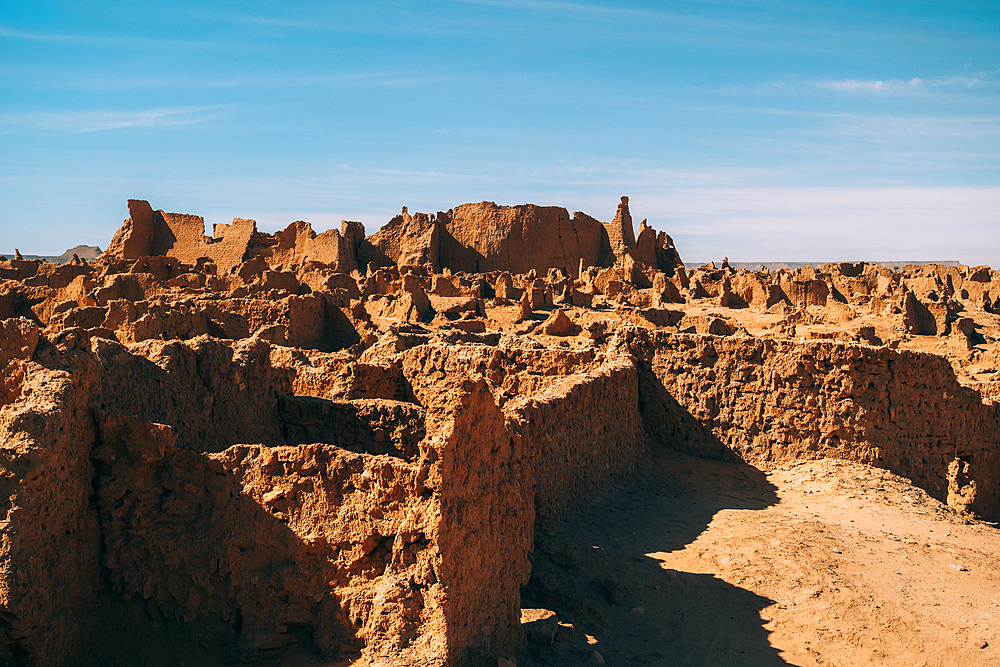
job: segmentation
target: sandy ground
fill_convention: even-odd
[[[765,473],[745,465],[702,460],[664,452],[651,461],[640,484],[610,489],[581,506],[550,532],[539,535],[533,574],[523,606],[555,610],[562,625],[550,647],[532,644],[518,662],[521,666],[599,663],[622,665],[1000,665],[1000,529],[965,519],[902,479],[883,470],[833,460],[797,462]]]

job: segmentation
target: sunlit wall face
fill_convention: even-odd
[[[948,259],[1000,265],[1000,5],[993,3],[600,2],[529,0],[337,3],[117,3],[84,7],[42,2],[4,4],[0,24],[0,250],[54,255],[80,243],[104,246],[125,216],[127,198],[147,198],[156,208],[204,215],[209,223],[251,216],[267,231],[303,218],[321,230],[355,218],[373,232],[403,206],[430,213],[468,201],[554,204],[610,220],[621,195],[629,194],[634,216],[672,234],[684,259],[751,261],[870,259]]]

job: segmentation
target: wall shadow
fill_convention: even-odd
[[[648,434],[653,442],[658,442],[672,450],[701,457],[733,462],[742,462],[741,458],[715,436],[715,434],[678,402],[667,390],[647,362],[637,361],[639,381],[639,409]]]
[[[320,577],[327,581],[340,575],[329,562],[330,548],[323,540],[308,542],[288,525],[298,506],[284,495],[261,502],[246,486],[245,471],[259,469],[281,485],[284,469],[294,470],[304,484],[301,490],[337,498],[345,482],[314,465],[313,475],[303,478],[299,460],[281,461],[262,446],[239,446],[232,456],[219,457],[172,448],[170,430],[122,416],[98,414],[100,433],[92,458],[95,467],[93,507],[100,520],[101,587],[92,608],[90,641],[81,646],[75,663],[85,666],[257,664],[297,656],[298,664],[331,664],[334,660],[358,658],[360,647],[354,628],[331,590],[308,596],[298,595]],[[358,460],[347,466],[360,469],[364,464]]]
[[[763,509],[777,502],[775,490],[760,471],[743,463],[701,459],[660,449],[653,453],[644,474],[626,485],[616,485],[596,494],[567,514],[563,521],[546,531],[537,530],[531,580],[522,590],[522,608],[548,608],[574,627],[573,635],[544,648],[529,643],[519,665],[579,664],[589,650],[598,650],[609,664],[666,665],[732,665],[776,666],[787,664],[769,642],[759,612],[775,602],[710,575],[663,569],[661,561],[645,554],[681,550],[699,536],[721,509]]]

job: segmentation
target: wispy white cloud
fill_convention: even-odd
[[[774,79],[754,85],[727,85],[712,87],[712,91],[723,94],[746,96],[751,95],[762,96],[775,95],[798,96],[814,94],[818,91],[861,96],[930,96],[953,95],[972,89],[981,89],[988,94],[1000,88],[1000,80],[991,73],[986,71],[970,75],[924,77],[876,79],[856,79],[852,78],[808,80],[792,77]]]
[[[14,29],[4,26],[0,26],[0,37],[26,39],[34,39],[45,40],[66,38],[64,36],[60,35],[40,33],[31,33]]]
[[[216,13],[198,11],[191,15],[198,17],[259,26],[285,28],[300,30],[335,30],[336,26],[326,22],[313,20],[289,19],[278,17],[238,12],[224,13]]]
[[[1000,123],[1000,115],[968,116],[912,116],[890,115],[871,115],[848,112],[832,112],[771,108],[738,108],[732,110],[741,113],[755,113],[773,115],[826,118],[841,118],[862,121],[873,121],[903,123],[908,122],[926,122],[956,124],[991,124]]]
[[[968,77],[958,76],[926,80],[925,85],[932,86],[944,86],[953,85],[971,88],[982,87],[987,84],[981,77],[986,77],[989,75],[984,73],[979,76]]]
[[[240,50],[248,50],[254,47],[241,40],[209,40],[172,36],[166,37],[135,34],[79,34],[31,31],[0,25],[0,39],[30,41],[75,47],[133,51],[160,48],[182,48],[189,51],[225,51],[229,53]]]
[[[113,130],[138,127],[190,125],[207,121],[217,116],[219,111],[226,105],[214,106],[165,108],[125,111],[88,110],[84,111],[41,111],[19,114],[0,114],[0,127],[5,133],[26,129],[71,132],[89,132]]]
[[[200,9],[186,12],[186,16],[195,21],[233,24],[258,33],[271,36],[295,33],[319,33],[323,32],[362,35],[411,35],[434,36],[457,35],[466,36],[482,24],[452,17],[436,16],[430,21],[423,12],[415,12],[379,11],[368,6],[359,5],[355,8],[348,3],[321,3],[308,13],[308,20],[302,19],[303,11],[289,12],[290,16],[232,11],[208,11]],[[171,7],[169,13],[172,18],[178,13]]]
[[[385,70],[306,74],[300,73],[287,75],[207,76],[174,75],[137,77],[89,72],[74,76],[64,72],[52,72],[34,67],[0,67],[0,74],[7,78],[5,85],[10,88],[104,91],[159,89],[205,90],[250,88],[279,89],[336,85],[364,88],[423,86],[454,80],[456,75],[428,70]]]
[[[449,0],[460,4],[493,7],[503,10],[531,12],[538,26],[553,17],[560,21],[590,22],[599,33],[599,39],[624,39],[638,43],[655,42],[715,47],[728,51],[764,51],[794,53],[825,53],[839,58],[850,45],[877,44],[881,47],[888,43],[909,44],[916,39],[934,43],[941,39],[939,32],[887,27],[865,19],[852,10],[836,7],[833,3],[822,7],[815,3],[803,8],[795,3],[716,0],[690,0],[684,3],[649,3],[643,8],[619,6],[630,3],[586,2],[575,0]],[[967,36],[967,49],[995,48],[994,41]],[[724,5],[731,9],[724,14],[698,5]],[[516,22],[516,30],[524,31],[523,22]]]
[[[839,92],[856,93],[893,94],[910,92],[920,89],[947,87],[974,88],[986,85],[982,78],[975,76],[951,76],[953,77],[925,78],[915,77],[905,81],[896,78],[884,80],[862,80],[854,79],[813,81],[808,84],[820,89]]]
[[[17,39],[48,42],[61,42],[92,43],[97,39],[90,36],[26,31],[4,26],[0,26],[0,38]]]
[[[469,4],[535,11],[551,11],[604,16],[633,17],[663,15],[663,12],[654,12],[593,4],[555,0],[451,0],[456,3]]]
[[[773,108],[738,108],[731,111],[741,114],[753,113],[768,115],[818,119],[809,129],[792,131],[782,130],[784,137],[808,137],[833,139],[846,137],[875,139],[881,142],[906,141],[905,145],[912,147],[910,143],[914,138],[948,140],[960,139],[995,142],[1000,136],[1000,115],[908,116],[901,114],[874,115],[848,112],[830,112]],[[974,145],[964,145],[968,149]]]
[[[908,88],[918,88],[923,81],[919,78],[914,78],[907,82],[896,79],[884,80],[858,80],[852,79],[828,81],[818,81],[813,84],[818,88],[843,92],[880,93],[900,92]]]

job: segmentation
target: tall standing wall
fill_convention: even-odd
[[[638,410],[638,379],[635,365],[628,359],[616,358],[595,369],[567,377],[538,393],[512,401],[504,407],[512,422],[512,428],[529,453],[532,463],[534,501],[537,525],[542,526],[554,524],[567,508],[614,477],[633,475],[648,453],[647,439]]]
[[[1000,433],[997,408],[984,404],[978,391],[960,386],[946,358],[928,354],[817,341],[805,343],[767,339],[678,334],[636,329],[621,337],[622,346],[639,360],[640,401],[647,426],[656,439],[697,455],[723,456],[731,452],[750,464],[763,465],[800,458],[836,457],[889,469],[908,478],[936,498],[987,517],[1000,513],[998,494]]]

